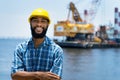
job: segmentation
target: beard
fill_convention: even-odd
[[[40,38],[44,38],[46,36],[47,28],[45,29],[44,27],[42,33],[36,33],[35,31],[36,27],[34,28],[33,29],[31,25],[31,31],[32,37],[37,39]]]

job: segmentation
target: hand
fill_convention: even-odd
[[[60,77],[57,75],[51,72],[36,72],[37,76],[38,79],[38,76],[40,80],[60,80]]]

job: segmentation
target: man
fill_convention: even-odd
[[[49,15],[47,11],[41,8],[40,8],[33,10],[33,11],[28,20],[29,20],[31,30],[32,38],[29,40],[21,44],[19,44],[14,52],[14,57],[12,66],[12,70],[11,74],[12,80],[60,80],[62,75],[63,61],[63,50],[50,39],[45,35],[47,30],[50,23],[50,20]]]

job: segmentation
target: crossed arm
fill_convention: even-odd
[[[11,75],[12,76],[12,80],[60,80],[60,77],[55,74],[51,72],[29,72],[23,71],[19,71]]]

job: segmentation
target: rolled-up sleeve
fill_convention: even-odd
[[[63,50],[61,48],[56,51],[55,52],[55,59],[51,70],[50,71],[56,74],[62,78],[62,74],[63,66]]]
[[[12,61],[11,74],[16,73],[18,71],[24,71],[23,61],[22,56],[22,52],[20,48],[18,47],[17,47],[14,52],[13,60]]]

